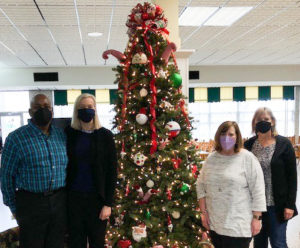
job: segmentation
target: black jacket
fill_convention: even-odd
[[[284,221],[284,208],[294,209],[294,216],[297,215],[296,203],[297,187],[297,176],[296,159],[294,149],[290,141],[286,138],[279,135],[275,137],[276,141],[275,151],[271,160],[272,185],[273,189],[273,194],[276,212],[280,220]],[[257,136],[251,138],[244,143],[244,147],[248,150],[251,151],[255,140],[257,139]]]
[[[97,192],[104,202],[104,205],[108,206],[112,206],[116,184],[117,176],[117,159],[114,139],[113,138],[113,134],[106,128],[102,127],[101,129],[95,130],[92,137],[91,152],[92,171],[93,177]],[[69,160],[67,168],[67,188],[70,188],[76,176],[77,171],[78,167],[77,162],[74,155],[76,143],[77,138],[81,131],[76,130],[70,127],[66,127],[65,131],[67,135],[67,152]]]

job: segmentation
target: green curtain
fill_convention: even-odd
[[[283,86],[283,99],[286,100],[294,100],[294,86]]]
[[[218,87],[211,87],[213,88],[208,88],[208,102],[220,102],[220,88]]]
[[[271,100],[271,87],[269,86],[260,86],[259,89],[259,93],[258,100]]]
[[[88,89],[85,89],[81,90],[81,93],[83,94],[87,93],[88,94],[94,95],[95,97],[96,93],[95,95],[95,90]]]
[[[65,90],[55,90],[54,93],[54,105],[68,105],[67,98],[67,91]]]
[[[245,87],[234,87],[233,90],[233,101],[244,101],[246,100],[245,95]]]
[[[189,103],[193,103],[194,101],[194,88],[189,88]]]
[[[110,100],[110,104],[116,104],[117,98],[118,98],[117,91],[119,90],[115,89],[111,89],[109,90]]]

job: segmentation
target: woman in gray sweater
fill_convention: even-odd
[[[197,195],[201,211],[201,218],[203,226],[210,232],[212,242],[216,248],[248,248],[253,236],[259,233],[261,228],[261,212],[266,211],[266,205],[264,179],[261,167],[257,159],[253,154],[242,148],[242,137],[238,126],[236,122],[226,121],[220,125],[215,135],[215,151],[207,158],[197,181]]]

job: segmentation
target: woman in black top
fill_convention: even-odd
[[[287,248],[286,237],[287,221],[297,214],[296,203],[297,183],[297,174],[295,153],[291,142],[286,138],[277,134],[276,127],[276,120],[271,110],[267,108],[259,108],[255,113],[252,122],[252,130],[256,135],[245,142],[244,147],[255,154],[258,159],[262,167],[264,173],[267,208],[267,212],[262,214],[262,227],[261,231],[254,239],[254,248],[267,248],[269,238],[272,248]]]
[[[96,101],[94,96],[89,94],[82,94],[76,99],[71,127],[66,128],[67,140],[67,150],[69,161],[67,169],[68,204],[69,230],[69,248],[87,248],[87,239],[90,248],[97,248],[104,247],[105,234],[107,221],[111,213],[117,175],[117,162],[115,146],[113,136],[111,132],[100,125],[96,109]]]

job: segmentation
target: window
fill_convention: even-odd
[[[194,122],[192,124],[193,128],[192,133],[194,138],[201,140],[207,140],[213,139],[219,125],[223,122],[229,120],[238,122],[243,138],[252,137],[251,128],[251,122],[255,111],[260,107],[267,107],[271,109],[277,121],[277,125],[276,126],[278,133],[284,136],[295,136],[294,120],[295,104],[294,100],[279,100],[263,101],[252,100],[254,101],[235,102],[229,101],[209,103],[203,102],[190,103],[189,108],[190,116],[194,118]]]

